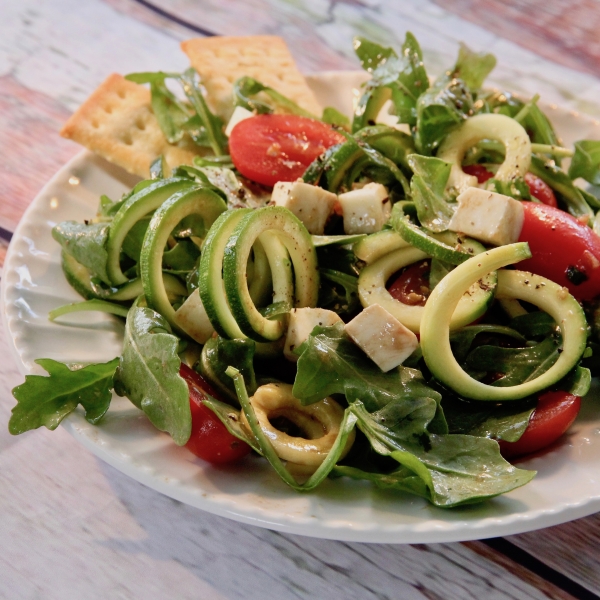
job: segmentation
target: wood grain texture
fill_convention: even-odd
[[[58,136],[58,132],[70,113],[54,99],[42,94],[34,92],[22,85],[9,75],[0,78],[0,157],[0,226],[11,231],[15,228],[26,207],[51,176],[66,162],[80,150],[77,145]]]
[[[559,64],[598,76],[600,76],[600,39],[598,32],[600,25],[600,15],[596,0],[572,0],[568,2],[561,0],[548,0],[544,2],[523,0],[434,0],[446,10],[453,12],[470,21]]]
[[[596,594],[600,596],[600,512],[585,519],[575,521],[554,527],[516,536],[511,536],[507,539],[554,569],[568,576]]]

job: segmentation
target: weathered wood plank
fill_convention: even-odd
[[[600,39],[598,35],[600,24],[600,14],[597,9],[597,3],[592,0],[573,0],[566,2],[559,0],[548,0],[544,2],[532,2],[524,0],[434,0],[445,9],[455,13],[465,19],[492,31],[496,34],[559,64],[598,76],[600,76]]]
[[[600,512],[587,518],[534,532],[508,537],[507,539],[554,569],[568,576],[596,594],[600,595]]]

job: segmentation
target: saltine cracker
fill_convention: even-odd
[[[199,74],[207,93],[207,101],[213,110],[226,119],[230,117],[233,110],[232,85],[241,76],[249,76],[272,88],[294,101],[302,108],[319,117],[322,110],[313,93],[298,69],[290,52],[283,39],[277,36],[262,36],[228,37],[217,36],[205,38],[196,38],[182,42],[181,47],[188,56],[193,67]]]
[[[203,152],[190,141],[188,147],[168,143],[151,108],[151,93],[146,87],[127,80],[119,74],[112,74],[96,89],[88,99],[67,121],[60,133],[63,137],[71,139],[130,172],[144,178],[149,177],[149,165],[162,154],[171,169],[182,164],[192,164],[194,157]]]

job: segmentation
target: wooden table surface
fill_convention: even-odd
[[[463,543],[410,545],[361,544],[312,539],[251,527],[198,511],[152,491],[96,459],[64,431],[38,430],[13,439],[5,427],[14,401],[9,391],[22,380],[10,355],[6,333],[1,329],[0,379],[0,598],[264,598],[388,598],[417,599],[600,598],[600,514],[540,531],[493,540]],[[2,1],[0,9],[0,267],[11,235],[26,207],[49,178],[80,149],[57,135],[62,123],[110,71],[182,70],[187,64],[178,47],[180,40],[199,35],[275,33],[284,36],[304,72],[358,68],[349,40],[358,33],[385,44],[398,44],[410,29],[423,45],[426,63],[435,74],[451,63],[461,39],[474,49],[495,52],[499,62],[492,82],[531,94],[539,92],[545,100],[600,118],[600,1],[508,0],[387,0],[94,0]]]

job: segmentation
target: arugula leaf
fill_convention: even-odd
[[[316,327],[307,340],[299,349],[300,357],[297,364],[297,374],[292,393],[305,405],[311,404],[333,394],[344,394],[349,404],[360,399],[369,410],[374,411],[394,400],[418,397],[432,399],[436,405],[441,399],[441,395],[426,384],[421,373],[417,370],[401,366],[385,373],[362,352],[345,334],[343,324],[339,323],[330,327]]]
[[[170,434],[178,445],[183,445],[188,441],[191,431],[191,417],[188,386],[184,379],[180,377],[179,370],[181,362],[177,352],[179,340],[171,331],[169,324],[160,314],[148,308],[134,305],[130,310],[126,321],[123,351],[115,377],[115,391],[121,396],[127,396],[136,406],[144,411],[155,427]]]
[[[469,89],[463,80],[453,77],[451,73],[446,73],[438,78],[430,88],[419,97],[416,106],[416,116],[415,140],[417,148],[421,154],[431,155],[448,133],[469,116],[474,113],[474,102]]]
[[[356,314],[360,309],[361,305],[358,295],[358,277],[338,271],[320,268],[321,280],[319,294],[319,306],[323,308],[328,308],[335,311],[341,316],[348,316]]]
[[[92,223],[88,224],[71,221],[67,221],[58,224],[52,230],[52,237],[60,244],[63,249],[105,283],[111,285],[106,269],[107,257],[107,252],[106,248],[108,239],[109,227],[108,223]]]
[[[468,401],[458,398],[444,389],[442,405],[450,434],[465,434],[513,442],[518,440],[525,430],[536,405],[537,401],[531,398],[520,401],[514,401],[499,403]]]
[[[457,61],[452,72],[452,75],[463,80],[471,92],[476,92],[481,88],[486,78],[496,65],[496,59],[494,55],[487,53],[477,53],[470,50],[465,44],[461,42],[459,48],[459,53]]]
[[[436,232],[445,231],[456,209],[447,200],[445,189],[450,173],[451,165],[437,158],[423,156],[411,153],[408,157],[408,162],[414,174],[410,182],[410,187],[412,199],[416,206],[418,218],[422,225],[431,231]]]
[[[571,161],[568,173],[570,179],[575,179],[581,177],[593,185],[600,185],[600,141],[592,140],[582,140],[574,143],[575,153]]]
[[[355,132],[368,125],[373,125],[378,114],[385,101],[391,98],[399,122],[414,125],[417,119],[416,106],[418,97],[428,88],[428,79],[423,63],[421,48],[412,34],[408,31],[399,57],[392,48],[386,48],[360,37],[354,38],[354,49],[364,68],[373,75],[366,84],[364,92],[358,102],[351,130]]]
[[[464,362],[465,369],[474,375],[480,372],[487,373],[497,373],[503,375],[492,384],[501,387],[518,385],[538,377],[550,368],[556,361],[559,355],[559,341],[551,334],[540,342],[528,347],[516,348],[508,348],[489,345],[479,346],[471,351]]]
[[[261,101],[256,98],[258,94],[263,93],[267,95],[273,102],[276,106],[283,108],[285,112],[310,118],[318,119],[318,117],[303,109],[296,103],[274,89],[261,83],[255,79],[246,76],[240,78],[233,83],[233,96],[235,105],[243,107],[250,111],[260,114],[271,113],[274,111],[274,107]]]
[[[349,409],[358,418],[357,425],[367,437],[376,451],[393,458],[403,467],[410,470],[423,481],[428,491],[427,497],[435,506],[448,507],[477,502],[509,491],[525,484],[534,477],[535,472],[517,469],[501,457],[497,442],[486,438],[467,435],[448,435],[428,434],[426,428],[427,420],[433,412],[433,406],[415,399],[410,403],[396,401],[371,415],[360,401],[353,403]],[[413,483],[408,491],[406,483],[407,471],[401,470],[397,483],[404,491],[423,492],[424,488]],[[370,474],[369,478],[377,484],[379,479]],[[386,482],[388,487],[391,482],[388,475]]]
[[[200,251],[196,244],[190,239],[182,238],[172,248],[163,253],[163,267],[176,271],[191,271],[196,265],[200,255]]]
[[[227,142],[226,137],[223,132],[223,125],[222,120],[210,111],[202,94],[198,73],[191,67],[182,73],[152,72],[144,72],[129,74],[124,78],[139,84],[150,84],[153,111],[166,138],[171,143],[176,143],[182,139],[185,133],[189,134],[197,145],[210,147],[216,156],[224,155]],[[166,83],[167,79],[172,79],[180,85],[189,103],[181,102],[167,87]]]
[[[9,432],[14,435],[43,426],[51,430],[56,429],[60,422],[80,404],[84,407],[86,420],[95,425],[107,411],[111,400],[111,390],[113,386],[113,376],[119,360],[115,358],[107,363],[90,365],[77,369],[51,359],[39,359],[34,361],[48,372],[49,376],[27,375],[24,383],[14,388],[12,392],[17,402],[9,421]]]
[[[225,373],[229,365],[236,365],[247,383],[249,395],[253,395],[257,388],[256,377],[253,363],[256,345],[254,341],[247,339],[238,339],[228,340],[218,336],[209,339],[203,347],[200,362],[200,369],[203,376],[234,400],[237,399],[234,383]]]

